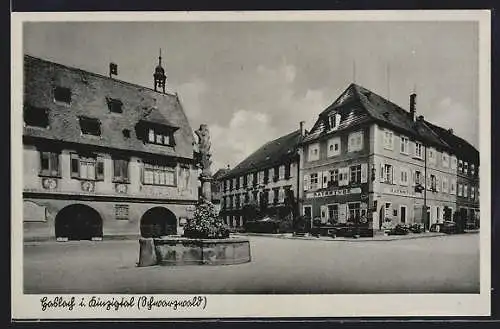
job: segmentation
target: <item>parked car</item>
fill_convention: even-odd
[[[423,224],[419,223],[414,223],[409,226],[409,231],[413,233],[421,233],[425,231],[425,228]]]
[[[462,231],[456,223],[452,221],[445,221],[441,223],[435,223],[431,225],[430,230],[432,232],[438,232],[450,234],[462,233]]]
[[[257,220],[251,221],[247,221],[245,225],[245,231],[247,232],[258,233],[280,233],[280,228],[279,230],[280,222],[270,217],[265,217]]]

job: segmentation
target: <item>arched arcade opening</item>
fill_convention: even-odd
[[[141,219],[140,224],[140,228],[141,236],[145,238],[153,237],[153,238],[170,235],[177,235],[177,219],[174,213],[168,209],[163,207],[154,207],[145,212]]]
[[[102,224],[102,219],[99,213],[94,209],[89,206],[82,204],[75,204],[67,206],[58,212],[55,218],[55,234],[56,238],[66,238],[69,240],[92,240],[92,238],[102,238],[103,234]]]

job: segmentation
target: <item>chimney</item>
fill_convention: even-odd
[[[416,93],[412,93],[410,96],[410,116],[413,122],[414,120],[415,122],[416,112],[416,97],[417,97]]]
[[[304,129],[305,121],[300,121],[300,132],[301,136],[305,136],[305,131]]]
[[[451,129],[448,129],[448,133],[453,134],[454,133],[453,129],[449,128]]]

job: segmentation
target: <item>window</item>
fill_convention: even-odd
[[[174,144],[173,132],[163,131],[157,131],[154,129],[150,128],[148,131],[148,142],[150,143],[162,145],[173,146]]]
[[[245,175],[243,177],[243,188],[246,188],[248,184],[248,177],[249,176]]]
[[[259,171],[258,174],[258,180],[259,184],[263,184],[264,182],[264,173],[263,171]]]
[[[360,218],[360,203],[358,202],[354,202],[356,203],[350,203],[348,204],[349,216],[349,220],[352,221],[358,221]]]
[[[233,179],[235,180],[235,184],[234,182],[235,188],[236,190],[240,189],[240,179],[238,178]]]
[[[359,131],[349,134],[348,141],[348,152],[350,152],[359,151],[363,149],[363,131]]]
[[[55,101],[64,103],[69,104],[71,103],[71,91],[69,88],[57,86],[57,87],[54,88],[54,99]]]
[[[434,150],[431,148],[430,147],[428,152],[429,158],[429,162],[434,164],[436,159]]]
[[[469,186],[465,185],[463,187],[463,197],[468,197],[468,187]]]
[[[284,172],[285,179],[289,179],[291,176],[291,165],[290,163],[286,163],[284,167],[285,173]]]
[[[107,102],[108,108],[111,112],[116,113],[121,113],[123,112],[122,107],[123,103],[118,99],[108,98],[108,97],[106,98]]]
[[[332,113],[328,118],[328,129],[331,130],[336,128],[339,126],[341,118],[341,115],[338,113]]]
[[[384,148],[390,150],[394,149],[393,148],[393,132],[388,130],[384,130]]]
[[[443,152],[442,155],[442,164],[444,168],[448,168],[449,166],[449,158],[447,154]]]
[[[252,182],[255,187],[258,183],[258,179],[257,175],[259,175],[255,172],[254,174],[253,172]]]
[[[475,168],[474,164],[471,163],[470,166],[470,171],[471,175],[474,175],[475,173]]]
[[[468,162],[465,162],[464,160],[463,168],[463,172],[464,174],[468,174]]]
[[[419,171],[415,171],[415,183],[416,185],[421,184],[422,184],[421,179],[421,172]]]
[[[116,182],[128,182],[129,180],[128,169],[129,161],[126,159],[113,159],[113,181]]]
[[[319,188],[318,187],[318,174],[316,173],[312,173],[310,176],[310,181],[311,189]]]
[[[432,174],[430,175],[431,183],[431,190],[433,191],[437,191],[437,183],[436,176]]]
[[[448,179],[444,177],[442,179],[442,192],[447,193],[448,191]]]
[[[338,169],[334,169],[330,171],[330,180],[329,184],[334,186],[338,186],[339,178],[339,171]]]
[[[334,138],[332,138],[328,140],[327,145],[327,156],[330,157],[335,156],[340,154],[340,138],[338,137]]]
[[[334,204],[333,205],[329,205],[327,206],[328,210],[328,215],[329,221],[333,223],[337,223],[339,218],[338,204]]]
[[[279,180],[279,167],[274,167],[273,174],[273,181],[276,182]]]
[[[60,175],[59,160],[59,153],[54,152],[50,152],[40,151],[40,160],[41,158],[40,167],[40,175],[45,176],[55,177],[59,177]]]
[[[238,194],[236,195],[235,196],[235,207],[236,209],[240,207],[240,195]]]
[[[234,180],[232,179],[230,179],[229,184],[229,190],[232,191],[234,186],[234,184],[233,186]]]
[[[155,163],[149,162],[151,163],[144,163],[143,174],[143,183],[146,185],[155,185],[172,186],[176,186],[176,171],[175,167],[166,165],[162,165]]]
[[[128,129],[123,129],[122,132],[124,137],[126,138],[130,138],[130,130]]]
[[[471,188],[471,196],[470,194],[471,199],[475,199],[475,189],[472,185]]]
[[[79,117],[80,126],[82,134],[88,135],[99,136],[101,135],[100,121],[98,119],[86,117]]]
[[[422,156],[423,149],[423,145],[419,142],[415,142],[415,157],[422,159],[423,155]]]
[[[273,203],[276,204],[278,203],[279,197],[279,188],[273,188]]]
[[[319,144],[317,143],[313,144],[310,144],[309,147],[308,161],[314,161],[319,160]]]
[[[350,166],[350,182],[355,183],[360,183],[361,181],[361,165]]]
[[[464,161],[460,160],[458,162],[458,170],[461,174],[463,171],[463,162]]]
[[[92,156],[88,156],[73,154],[71,154],[71,177],[76,178],[87,180],[104,180],[104,164],[103,159]]]
[[[400,171],[401,177],[400,179],[401,185],[408,185],[408,170],[406,169],[401,169],[401,173]]]
[[[269,169],[265,169],[264,172],[264,177],[263,181],[265,185],[266,184],[269,182]]]
[[[456,168],[457,170],[457,158],[454,156],[452,156],[451,159],[451,169],[455,170]]]
[[[26,126],[46,128],[49,126],[49,122],[48,109],[41,108],[29,106],[25,106],[23,112],[24,122]]]
[[[389,164],[385,164],[384,167],[384,173],[383,171],[384,177],[384,182],[390,184],[394,183],[393,182],[393,166]]]
[[[458,184],[458,196],[462,196],[463,194],[463,186],[462,184]]]
[[[248,204],[249,203],[249,199],[250,195],[249,193],[244,193],[244,200],[245,204]]]
[[[409,138],[404,136],[401,136],[400,141],[400,152],[403,154],[408,154],[409,152]]]
[[[115,205],[115,219],[118,220],[128,220],[129,218],[129,205],[124,204],[122,205]]]
[[[283,165],[279,167],[279,178],[281,179],[285,178],[285,166]]]
[[[450,185],[450,194],[455,194],[456,192],[456,181],[452,179]]]

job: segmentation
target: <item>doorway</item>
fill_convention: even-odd
[[[169,209],[162,207],[154,207],[145,212],[141,219],[140,228],[141,236],[145,238],[155,238],[163,236],[172,235],[177,235],[177,219],[175,215]]]
[[[59,211],[55,219],[55,232],[56,238],[66,238],[69,240],[92,240],[92,238],[102,238],[103,234],[102,225],[102,219],[98,212],[89,206],[82,204],[75,204],[66,207]]]

